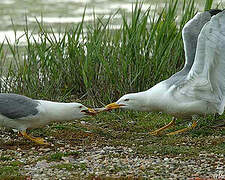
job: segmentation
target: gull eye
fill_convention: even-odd
[[[79,106],[80,110],[83,106]]]
[[[124,101],[129,101],[129,99],[125,99]]]

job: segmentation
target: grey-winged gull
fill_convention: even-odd
[[[15,94],[9,93],[0,93],[0,126],[11,128],[18,130],[21,135],[26,138],[39,144],[48,144],[43,138],[37,137],[32,137],[26,133],[26,130],[32,128],[37,128],[48,124],[52,122],[70,121],[72,120],[79,119],[87,115],[93,115],[97,113],[92,109],[88,108],[83,105],[79,103],[62,103],[43,100],[35,100],[22,95]]]
[[[192,120],[193,115],[198,115],[213,114],[217,113],[221,114],[224,112],[225,98],[225,11],[217,10],[212,10],[196,14],[193,19],[186,23],[182,31],[182,35],[184,44],[185,56],[186,61],[183,69],[173,75],[168,79],[161,82],[146,91],[127,94],[121,97],[117,102],[109,104],[104,109],[108,110],[120,108],[151,112],[164,112],[173,115],[174,118],[180,117],[187,120]],[[151,134],[156,135],[173,124],[175,120],[173,119],[169,124],[151,133]],[[191,127],[182,129],[168,134],[170,135],[180,133],[195,127],[197,123],[194,121]]]

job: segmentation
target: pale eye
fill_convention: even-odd
[[[129,101],[129,99],[125,99],[124,101]]]

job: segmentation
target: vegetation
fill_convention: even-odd
[[[184,25],[196,12],[194,1],[184,1],[182,8],[179,12],[179,20],[178,17],[178,1],[170,1],[160,12],[150,9],[142,12],[142,3],[138,3],[134,5],[131,15],[118,11],[106,20],[102,18],[95,17],[93,23],[89,24],[82,22],[73,28],[65,30],[65,32],[59,34],[59,39],[55,32],[47,30],[46,26],[41,22],[37,22],[37,29],[32,31],[38,32],[38,39],[31,33],[28,24],[25,28],[24,33],[27,43],[25,47],[20,47],[20,37],[13,46],[8,40],[8,46],[0,45],[0,52],[1,61],[0,72],[2,79],[0,86],[2,92],[11,92],[23,94],[32,97],[59,100],[71,100],[71,95],[75,95],[75,98],[85,97],[95,104],[107,103],[115,100],[124,93],[145,90],[179,70],[183,66],[184,60],[183,44],[181,36],[181,32]],[[122,21],[119,29],[111,30],[111,23],[115,14],[121,14]],[[12,53],[12,61],[9,62],[7,56]],[[83,16],[85,16],[85,10]]]
[[[8,47],[2,43],[0,47],[0,75],[1,79],[0,84],[1,92],[12,92],[27,95],[31,97],[58,100],[71,101],[75,98],[85,97],[84,101],[87,101],[95,106],[114,101],[122,95],[128,92],[145,90],[179,70],[183,66],[184,60],[183,41],[182,43],[181,32],[184,25],[197,11],[195,7],[194,0],[188,1],[184,1],[183,6],[178,8],[178,0],[171,1],[159,12],[153,11],[149,9],[143,12],[141,9],[142,3],[134,4],[131,16],[119,11],[106,20],[102,18],[95,18],[92,24],[85,24],[84,21],[73,28],[66,31],[60,34],[60,38],[57,37],[53,30],[49,32],[46,27],[42,22],[37,22],[38,30],[38,40],[30,33],[28,25],[25,29],[24,35],[27,39],[27,46],[21,47],[19,45],[20,37],[13,46],[8,40]],[[57,138],[64,137],[65,141],[76,137],[87,145],[103,136],[109,142],[113,145],[123,144],[127,146],[132,146],[136,139],[142,139],[141,142],[137,141],[137,150],[143,153],[152,153],[159,149],[161,154],[173,154],[182,153],[198,154],[194,146],[192,150],[182,147],[172,148],[179,142],[177,137],[172,138],[168,137],[161,139],[152,137],[142,138],[142,133],[147,133],[168,123],[171,117],[166,115],[162,115],[127,111],[125,112],[120,112],[119,116],[113,113],[106,115],[100,115],[91,120],[91,126],[82,125],[55,124],[49,128],[34,130],[37,136],[45,134]],[[200,136],[203,137],[210,135],[224,135],[223,131],[214,131],[209,127],[214,125],[213,118],[209,116],[207,119],[203,118],[198,129],[192,132],[193,141]],[[122,17],[121,27],[116,30],[112,30],[110,26],[114,16],[120,13]],[[50,161],[61,160],[64,154],[56,153],[46,159]],[[151,140],[155,142],[151,147],[143,149],[140,145],[148,144]],[[221,148],[225,146],[222,142],[218,144],[216,151],[223,152]],[[12,54],[12,60],[9,64],[7,55]],[[5,146],[17,145],[12,142],[7,142]],[[7,160],[8,156],[1,156],[0,160]],[[186,122],[177,128],[181,128],[187,126]],[[207,9],[210,9],[211,5],[208,1]],[[162,145],[165,148],[157,148]],[[182,142],[187,138],[184,136]]]
[[[160,12],[149,9],[145,11],[141,11],[142,3],[134,5],[132,13],[128,14],[118,11],[109,18],[95,18],[91,25],[82,22],[71,29],[66,29],[58,38],[57,34],[50,30],[41,22],[37,22],[38,40],[30,31],[29,26],[25,27],[24,35],[27,41],[27,45],[23,47],[19,46],[20,38],[13,45],[8,41],[7,47],[2,43],[0,47],[0,91],[24,94],[30,97],[66,101],[71,101],[78,98],[95,106],[111,102],[128,92],[135,92],[144,90],[165,79],[183,67],[184,59],[184,53],[181,32],[184,25],[197,11],[194,0],[184,1],[183,6],[178,8],[178,1],[171,0]],[[224,130],[212,128],[216,124],[212,116],[201,118],[196,129],[192,130],[188,135],[184,134],[179,136],[152,136],[147,133],[167,124],[171,120],[170,116],[163,114],[152,114],[141,112],[123,111],[118,113],[102,113],[97,116],[84,119],[85,123],[78,122],[57,124],[34,130],[30,133],[36,136],[47,136],[49,142],[55,145],[48,155],[43,155],[42,159],[34,160],[31,164],[43,159],[49,162],[62,162],[63,157],[71,156],[75,158],[84,155],[78,151],[66,152],[58,152],[58,148],[66,144],[72,147],[80,146],[92,149],[93,145],[101,147],[106,146],[124,146],[129,147],[140,155],[171,156],[179,156],[185,158],[198,157],[201,152],[225,154]],[[14,159],[11,154],[1,154],[0,159],[0,179],[25,178],[18,172],[23,163],[17,161],[10,163]],[[24,151],[38,146],[24,139],[18,139],[14,133],[14,140],[7,142],[0,140],[2,150],[15,149],[19,147]],[[70,172],[79,169],[86,169],[86,163],[79,165],[64,162],[50,168],[65,169]],[[121,14],[122,20],[120,28],[115,30],[111,29],[111,23],[115,14]],[[177,120],[178,127],[167,131],[173,131],[187,126],[187,122]],[[210,9],[211,5],[210,0],[205,4],[205,9]],[[64,143],[57,143],[58,139]],[[31,155],[25,153],[26,158]],[[7,58],[10,53],[12,58]],[[115,158],[117,154],[111,154]]]

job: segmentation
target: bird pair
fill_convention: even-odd
[[[222,114],[224,110],[225,102],[225,15],[225,11],[217,10],[208,11],[196,14],[193,19],[186,23],[182,31],[182,35],[184,44],[185,58],[185,64],[183,69],[173,75],[168,79],[161,82],[146,91],[135,93],[127,94],[121,97],[117,102],[109,104],[106,107],[95,110],[86,107],[78,103],[62,103],[40,100],[34,100],[24,96],[13,94],[0,93],[0,125],[12,128],[19,130],[20,134],[29,139],[39,144],[48,144],[41,138],[35,138],[26,134],[26,129],[39,127],[50,123],[54,121],[67,121],[81,118],[87,115],[94,115],[102,111],[106,111],[119,108],[151,112],[164,112],[172,115],[176,118],[180,117],[186,120],[192,120],[193,115],[200,115],[213,114],[217,113]],[[174,124],[175,118],[169,124],[151,133],[156,135]],[[176,131],[169,134],[175,134],[186,131],[196,126],[195,120],[191,127]]]

